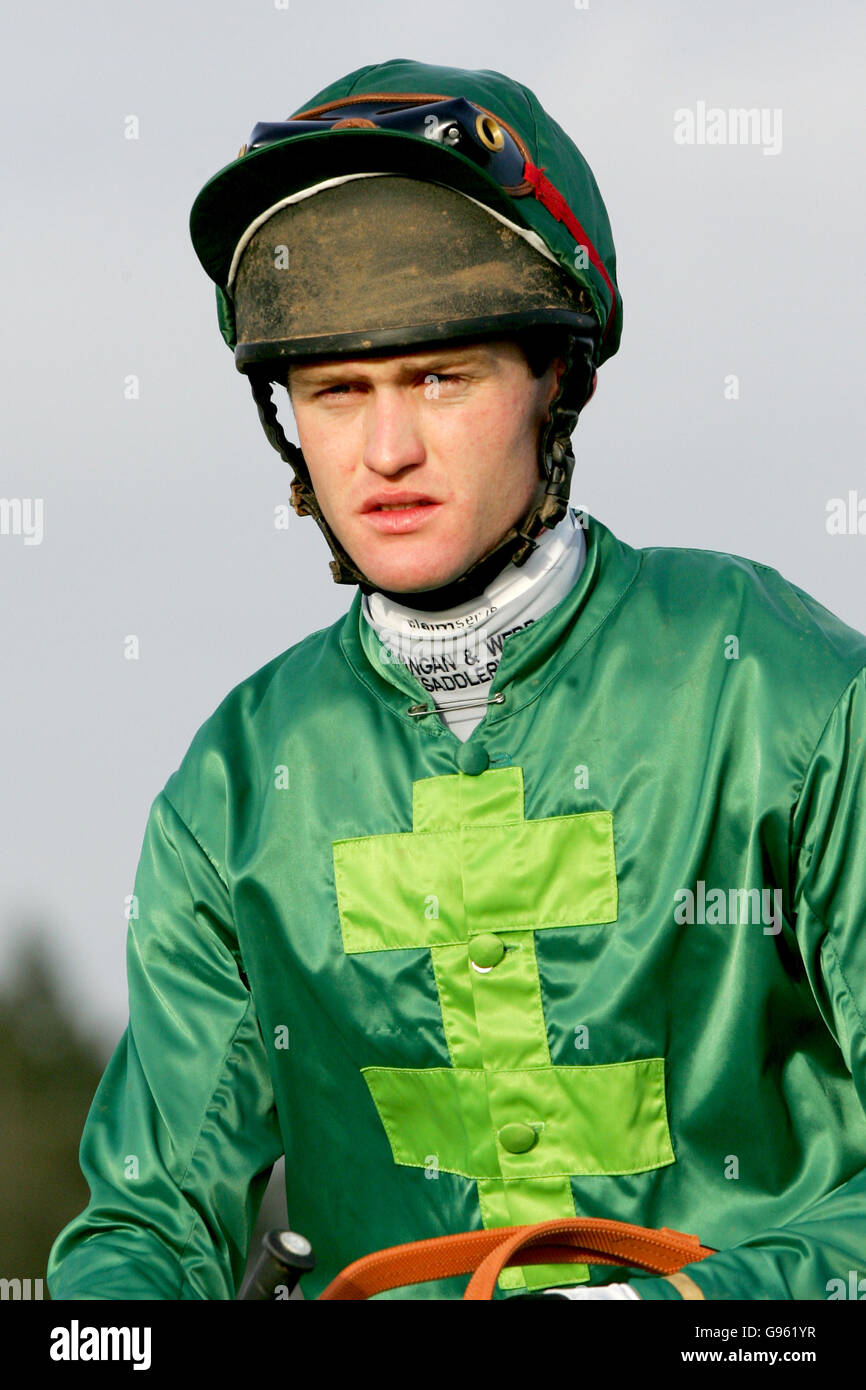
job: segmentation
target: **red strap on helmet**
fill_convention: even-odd
[[[606,337],[613,321],[617,299],[616,291],[608,273],[590,239],[561,194],[545,176],[544,167],[536,167],[527,159],[524,166],[524,179],[531,185],[534,195],[547,209],[557,221],[563,222],[579,244],[586,247],[591,263],[602,277],[611,294],[611,305],[602,337]]]

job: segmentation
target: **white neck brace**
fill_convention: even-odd
[[[572,508],[552,531],[545,531],[527,562],[519,569],[509,562],[480,595],[444,612],[418,611],[375,592],[362,598],[362,613],[395,658],[401,660],[431,695],[442,719],[461,741],[466,741],[485,715],[487,695],[501,655],[503,641],[512,632],[528,625],[551,609],[570,591],[582,570],[586,554],[584,532]],[[473,700],[469,708],[456,707]]]

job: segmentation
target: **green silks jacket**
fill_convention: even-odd
[[[691,1232],[719,1252],[684,1268],[709,1300],[844,1298],[866,1273],[866,639],[768,566],[725,554],[677,548],[634,549],[587,516],[587,563],[572,591],[550,613],[506,639],[485,718],[464,745],[441,723],[416,680],[382,648],[355,599],[343,620],[300,641],[232,690],[196,735],[149,811],[127,935],[130,1023],[99,1085],[84,1131],[80,1158],[93,1198],[54,1242],[47,1275],[52,1298],[231,1299],[236,1293],[268,1172],[285,1151],[288,1218],[313,1244],[319,1266],[301,1285],[311,1298],[350,1260],[388,1245],[469,1229],[581,1214]],[[525,1286],[632,1279],[643,1298],[679,1298],[665,1279],[610,1267],[564,1266],[506,1271],[496,1297]],[[460,1297],[463,1278],[402,1290],[399,1297]]]

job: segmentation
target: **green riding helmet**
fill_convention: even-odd
[[[474,71],[396,60],[355,70],[317,94],[285,122],[258,123],[236,159],[209,180],[194,202],[189,223],[195,251],[217,288],[218,325],[240,371],[248,376],[266,436],[293,470],[292,501],[297,512],[314,516],[334,556],[330,566],[336,582],[374,587],[345,552],[321,512],[301,450],[285,438],[272,397],[272,382],[286,384],[289,364],[303,360],[418,349],[448,342],[506,336],[547,341],[567,362],[539,441],[539,488],[526,515],[452,585],[454,600],[487,582],[509,560],[520,566],[535,548],[541,530],[555,526],[567,509],[574,460],[570,440],[581,410],[595,389],[597,368],[619,348],[623,305],[616,283],[616,257],[607,213],[591,170],[576,146],[526,87],[494,71]]]

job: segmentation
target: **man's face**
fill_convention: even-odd
[[[458,577],[505,534],[526,511],[540,485],[537,460],[539,433],[564,365],[558,358],[541,378],[533,377],[520,347],[506,339],[398,355],[322,360],[289,367],[289,384],[300,443],[324,517],[353,561],[377,588],[408,593],[438,587]]]

